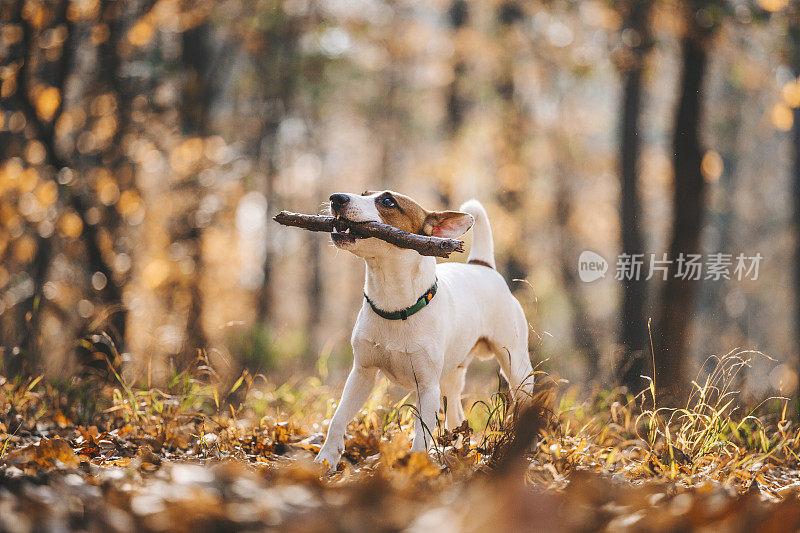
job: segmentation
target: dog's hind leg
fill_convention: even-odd
[[[492,341],[490,345],[501,367],[501,372],[507,381],[512,395],[513,399],[523,401],[532,394],[534,381],[533,372],[526,346],[521,343],[515,343],[509,346]]]
[[[440,386],[442,395],[446,398],[445,421],[445,427],[448,429],[453,429],[459,426],[465,419],[461,398],[465,382],[465,376],[468,362],[465,362],[440,380]]]

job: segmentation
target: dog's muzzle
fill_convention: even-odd
[[[336,217],[334,224],[335,231],[331,233],[331,237],[335,245],[352,244],[358,240],[366,238],[353,233],[348,227],[341,227],[337,226],[337,220],[345,220],[340,217]]]

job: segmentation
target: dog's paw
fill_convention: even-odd
[[[329,470],[335,470],[340,460],[342,454],[342,450],[338,450],[332,447],[327,447],[323,445],[316,457],[315,456],[314,462],[318,463],[325,464]]]

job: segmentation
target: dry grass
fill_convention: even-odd
[[[90,486],[114,485],[119,471],[128,481],[118,510],[144,529],[169,530],[177,525],[162,517],[169,527],[156,527],[146,520],[151,514],[134,505],[137,497],[168,498],[153,488],[183,483],[176,465],[192,465],[215,476],[255,476],[262,490],[299,485],[323,498],[300,515],[316,524],[317,512],[338,517],[337,528],[349,522],[347,504],[335,498],[369,497],[407,507],[405,515],[370,514],[374,526],[409,527],[417,515],[435,511],[453,521],[454,498],[472,502],[469,524],[477,524],[508,503],[499,497],[542,507],[540,513],[582,501],[587,513],[558,523],[557,530],[579,529],[612,525],[626,516],[632,525],[682,494],[692,495],[684,513],[672,514],[671,527],[716,496],[722,503],[747,497],[761,503],[725,511],[759,516],[769,502],[782,505],[797,501],[798,427],[786,417],[787,399],[772,398],[744,412],[735,389],[738,377],[757,353],[735,352],[713,360],[714,370],[692,382],[692,391],[683,407],[673,408],[657,404],[656,384],[635,396],[612,390],[591,399],[577,397],[572,391],[560,391],[542,374],[530,411],[517,412],[502,392],[471,405],[469,422],[453,432],[434,427],[435,444],[429,455],[408,453],[414,410],[407,398],[389,402],[386,383],[379,385],[357,420],[350,424],[343,463],[335,473],[326,474],[309,462],[323,441],[324,421],[332,414],[334,394],[313,377],[273,387],[262,377],[244,374],[230,386],[222,387],[202,356],[191,369],[174,376],[165,389],[133,387],[115,373],[116,384],[78,383],[62,386],[37,378],[20,382],[0,378],[0,506],[4,505],[2,486],[18,486],[22,479],[44,479],[58,497],[66,497],[60,479],[72,472]],[[217,490],[218,505],[214,520],[239,520],[226,512],[229,496]],[[277,524],[300,512],[290,506],[278,510]],[[526,512],[519,510],[494,520],[519,520]],[[15,506],[28,497],[13,491]],[[371,503],[362,501],[363,512],[375,513]],[[232,465],[223,473],[216,463]],[[98,498],[105,501],[112,496],[105,492]]]

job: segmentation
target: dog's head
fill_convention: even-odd
[[[447,238],[457,238],[464,234],[472,225],[474,221],[472,216],[466,213],[455,211],[428,211],[409,197],[392,191],[372,192],[368,191],[360,195],[341,193],[331,194],[330,199],[331,212],[334,216],[355,222],[363,222],[372,221],[385,223],[410,233]],[[398,253],[401,249],[384,241],[374,238],[363,238],[351,233],[335,232],[330,235],[335,246],[361,257],[379,257]]]

